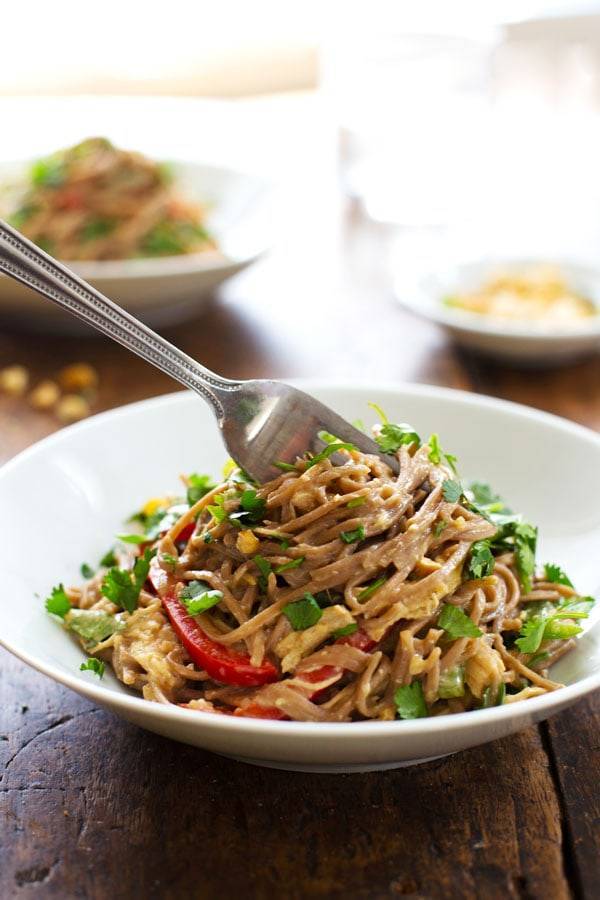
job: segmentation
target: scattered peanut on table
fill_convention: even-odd
[[[85,418],[91,411],[91,402],[99,382],[98,372],[88,363],[78,362],[62,368],[55,377],[42,379],[29,390],[31,378],[28,369],[21,365],[12,365],[0,370],[0,392],[15,398],[27,396],[27,400],[30,406],[37,411],[54,413],[61,423],[66,424]]]

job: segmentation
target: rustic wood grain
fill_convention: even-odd
[[[1,651],[0,660],[0,898],[166,898],[170,900],[193,898],[366,898],[504,898],[548,900],[597,896],[600,806],[598,789],[599,697],[580,704],[545,725],[444,760],[409,769],[353,776],[303,775],[249,767],[141,731],[58,686]],[[271,258],[231,284],[197,321],[169,329],[166,335],[210,367],[232,377],[313,375],[363,380],[414,380],[484,391],[561,413],[600,428],[599,363],[596,359],[562,371],[530,373],[507,369],[455,351],[436,330],[401,313],[394,303],[384,265],[390,234],[349,214],[326,245],[324,223],[310,254],[290,236]],[[104,339],[22,335],[4,329],[0,334],[0,366],[19,361],[31,368],[34,378],[51,377],[59,366],[82,358],[96,366],[101,378],[95,411],[174,389],[170,380]],[[21,401],[0,397],[0,460],[58,427],[52,417],[33,412]]]

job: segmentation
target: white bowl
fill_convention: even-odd
[[[400,766],[431,759],[507,735],[566,707],[600,685],[600,627],[592,627],[577,641],[577,648],[552,670],[568,687],[534,699],[485,710],[411,721],[323,724],[264,721],[207,714],[148,702],[133,694],[107,672],[100,683],[93,674],[79,672],[82,652],[44,611],[43,599],[56,582],[77,583],[80,563],[98,560],[125,518],[147,498],[176,487],[179,472],[204,471],[219,474],[225,453],[209,409],[194,395],[180,393],[120,408],[66,429],[27,450],[0,470],[1,643],[33,667],[130,721],[171,738],[254,763],[297,770],[356,771]],[[600,543],[600,437],[569,422],[513,404],[439,388],[416,386],[348,387],[307,382],[304,386],[347,418],[372,418],[366,402],[378,401],[392,419],[412,422],[422,434],[439,431],[445,447],[457,453],[465,479],[487,479],[509,502],[541,527],[540,560],[556,562],[566,568],[582,592],[593,594],[600,587],[597,560]]]
[[[66,261],[69,266],[106,295],[146,321],[158,326],[171,323],[199,313],[216,287],[248,266],[271,246],[274,188],[266,179],[233,170],[188,162],[171,162],[174,178],[183,195],[202,204],[207,210],[207,228],[216,238],[220,251],[177,256],[109,261]],[[35,293],[0,274],[0,317],[40,328],[67,331],[82,329],[78,321]],[[8,185],[23,178],[27,163],[0,164],[0,185]]]
[[[561,325],[511,320],[482,315],[446,305],[443,301],[445,297],[477,288],[493,271],[518,272],[535,264],[539,264],[539,260],[521,259],[496,259],[465,262],[454,266],[441,266],[430,272],[398,271],[395,280],[395,295],[404,308],[443,327],[459,345],[500,359],[537,366],[561,365],[600,350],[600,315]],[[600,271],[586,266],[559,262],[558,266],[568,284],[595,303],[600,313]]]

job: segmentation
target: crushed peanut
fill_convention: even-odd
[[[27,389],[29,382],[29,374],[27,369],[23,366],[17,365],[13,365],[0,370],[0,390],[11,396],[16,397],[23,396]]]
[[[56,413],[59,419],[65,423],[74,422],[82,419],[89,415],[90,411],[89,403],[82,397],[75,394],[67,394],[60,399],[55,408]]]
[[[57,384],[50,380],[43,380],[33,389],[29,395],[29,401],[31,406],[38,410],[50,410],[57,404],[60,398],[60,390]]]
[[[61,386],[66,392],[84,392],[96,388],[98,384],[98,375],[95,369],[87,363],[79,362],[70,365],[64,368],[59,372],[58,379]]]
[[[236,545],[238,550],[246,555],[254,554],[258,551],[260,544],[259,540],[253,532],[249,529],[240,532],[237,538]]]

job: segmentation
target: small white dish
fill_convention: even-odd
[[[559,711],[600,686],[600,626],[591,623],[573,651],[552,668],[553,676],[568,684],[564,689],[530,700],[479,711],[412,721],[324,724],[266,721],[208,714],[147,702],[124,687],[108,670],[102,681],[78,670],[84,655],[70,638],[44,611],[43,599],[57,582],[78,583],[81,562],[95,562],[107,549],[125,518],[147,498],[176,488],[179,472],[204,471],[219,474],[225,453],[210,410],[194,395],[178,393],[105,413],[64,430],[30,448],[0,470],[0,567],[3,589],[0,596],[0,643],[30,665],[131,722],[174,739],[257,764],[295,770],[346,772],[405,766],[451,753],[510,734]],[[411,421],[421,433],[440,432],[444,446],[458,455],[464,479],[487,479],[509,504],[540,526],[540,561],[556,562],[568,571],[582,592],[597,595],[600,584],[597,562],[600,539],[600,437],[576,424],[509,403],[435,387],[377,385],[356,387],[308,382],[301,385],[349,419],[374,420],[367,401],[379,401],[392,420]]]
[[[464,262],[453,266],[441,266],[433,272],[398,271],[395,278],[395,294],[400,304],[406,309],[441,326],[462,346],[503,360],[536,366],[561,365],[600,350],[600,272],[590,267],[576,264],[558,263],[558,267],[569,286],[590,299],[598,307],[599,315],[571,323],[548,325],[542,322],[513,321],[470,312],[444,303],[444,298],[460,292],[476,289],[493,272],[521,272],[541,261],[528,259],[494,259]]]
[[[107,261],[64,261],[85,279],[109,297],[150,324],[161,326],[198,314],[206,304],[212,291],[227,279],[246,268],[268,249],[272,241],[274,186],[263,178],[229,169],[189,162],[171,162],[175,182],[184,196],[203,205],[207,213],[206,225],[217,241],[219,251],[168,257]],[[0,316],[38,329],[68,331],[79,330],[82,325],[49,302],[5,276],[0,274]],[[0,185],[8,185],[23,178],[26,162],[0,164]]]

